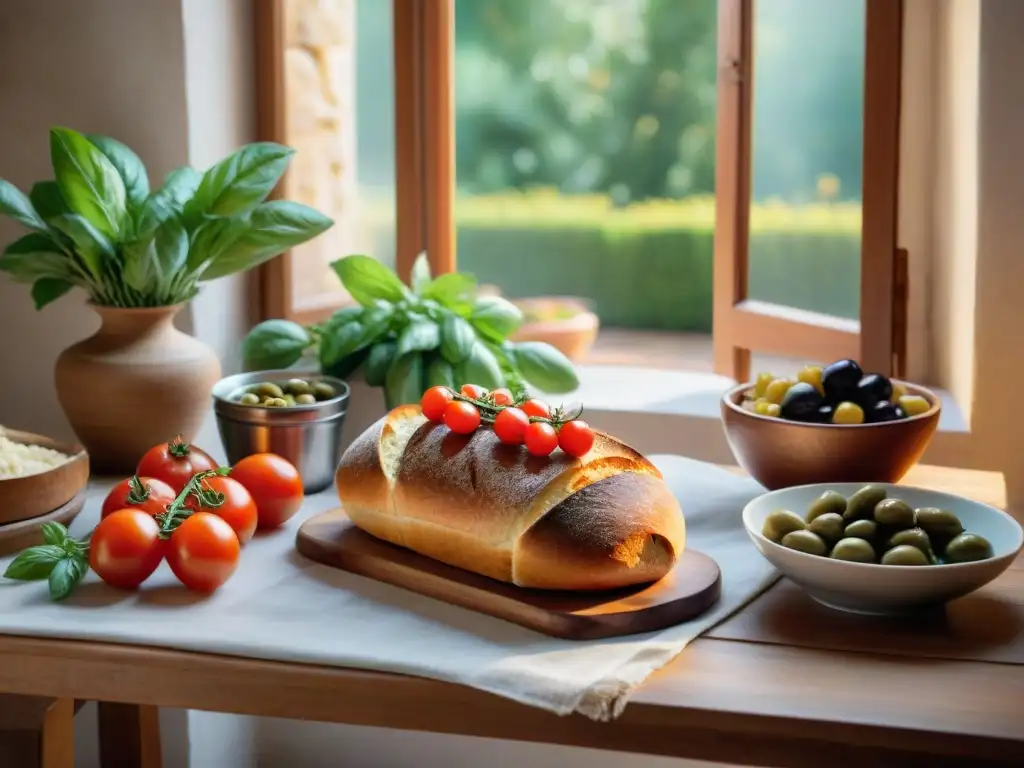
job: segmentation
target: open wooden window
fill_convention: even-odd
[[[823,362],[845,357],[857,358],[868,369],[896,375],[901,374],[906,258],[896,247],[902,8],[902,0],[847,0],[847,12],[862,16],[862,26],[855,17],[848,30],[863,57],[863,99],[859,110],[863,152],[860,178],[859,277],[859,302],[854,292],[854,317],[774,304],[760,294],[771,294],[771,286],[756,286],[752,281],[759,245],[771,246],[770,224],[760,244],[754,237],[750,213],[757,167],[754,152],[771,152],[771,146],[756,139],[758,104],[757,35],[761,13],[789,13],[793,26],[843,23],[826,15],[808,17],[815,4],[788,0],[719,0],[719,65],[713,344],[716,372],[744,381],[749,379],[751,350]],[[799,78],[801,69],[823,65],[814,57],[833,53],[809,48],[793,50],[793,67],[787,72],[774,72],[770,76]],[[776,128],[786,131],[785,120],[802,120],[798,105],[775,103]],[[785,280],[786,268],[804,268],[797,260],[787,266],[785,254],[772,254],[775,280]],[[833,192],[825,179],[823,193]]]

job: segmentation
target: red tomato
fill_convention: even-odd
[[[488,394],[488,390],[481,386],[473,384],[465,384],[461,386],[460,392],[463,396],[474,399],[479,400],[483,399]]]
[[[105,518],[113,512],[123,508],[136,507],[154,516],[164,512],[166,505],[170,504],[176,497],[174,490],[164,482],[155,478],[133,476],[117,484],[106,497],[101,508],[101,518]]]
[[[232,469],[231,478],[240,483],[248,490],[256,505],[259,528],[273,528],[279,526],[289,519],[300,509],[304,496],[302,480],[296,468],[284,458],[270,453],[250,455],[241,460]]]
[[[176,577],[188,588],[200,592],[213,592],[227,581],[237,569],[240,551],[239,541],[231,527],[224,519],[208,512],[197,512],[184,520],[173,533],[167,547],[166,556],[168,563]]]
[[[514,403],[514,399],[510,390],[505,388],[494,389],[490,394],[490,399],[496,406],[510,406]]]
[[[159,537],[160,526],[151,514],[138,508],[127,508],[114,511],[102,519],[91,535],[89,555],[90,565],[103,581],[114,587],[124,589],[135,589],[155,571],[163,558],[167,543]]]
[[[549,418],[551,414],[550,408],[544,401],[536,399],[531,399],[519,406],[529,417]]]
[[[593,431],[586,422],[579,419],[563,423],[558,432],[558,445],[568,455],[578,458],[587,454],[594,444],[595,436]]]
[[[496,416],[493,427],[497,437],[506,444],[519,445],[523,443],[526,430],[530,423],[529,418],[521,409],[513,407],[507,407],[500,411]]]
[[[526,429],[524,438],[527,451],[536,456],[549,456],[558,445],[558,436],[553,426],[545,422],[532,422]]]
[[[182,441],[179,437],[168,443],[161,444],[150,449],[142,458],[136,471],[137,475],[155,478],[163,481],[173,489],[176,494],[181,492],[192,477],[199,472],[215,469],[217,465],[209,455],[200,449]]]
[[[252,496],[244,485],[236,479],[219,475],[206,478],[202,482],[203,490],[224,495],[224,502],[218,506],[199,506],[195,496],[190,494],[185,503],[186,508],[213,514],[225,520],[236,534],[240,544],[244,545],[251,539],[256,529],[258,520],[257,506]]]
[[[480,413],[473,404],[462,401],[454,401],[446,407],[444,414],[444,422],[452,432],[460,434],[470,434],[478,428],[481,422]]]
[[[435,386],[428,389],[424,394],[421,400],[421,407],[423,415],[431,421],[436,422],[442,422],[444,411],[448,404],[453,401],[454,394],[448,387],[440,386]]]

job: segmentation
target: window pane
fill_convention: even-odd
[[[295,258],[293,300],[298,308],[313,306],[319,301],[337,301],[342,289],[328,263],[348,253],[367,253],[393,267],[396,251],[394,185],[395,171],[391,3],[380,0],[289,0],[285,5],[287,44],[285,57],[286,135],[295,152],[287,179],[287,197],[318,208],[335,220],[335,226],[319,237],[293,250]]]
[[[859,319],[862,176],[863,79],[865,50],[865,0],[756,0],[754,22],[752,200],[750,229],[748,294],[749,298],[854,319]]]

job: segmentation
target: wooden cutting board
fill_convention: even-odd
[[[582,640],[635,634],[667,628],[702,614],[718,600],[721,590],[720,569],[713,559],[699,552],[688,549],[670,574],[655,584],[602,593],[554,592],[521,588],[456,568],[376,538],[356,528],[340,508],[311,517],[300,528],[295,546],[302,555],[321,563],[387,583],[475,611],[494,616],[555,637]]]
[[[85,498],[84,493],[79,493],[70,500],[51,512],[29,519],[6,524],[0,526],[0,556],[14,554],[26,548],[44,543],[41,531],[41,524],[48,522],[59,522],[68,527],[81,511],[84,505]]]

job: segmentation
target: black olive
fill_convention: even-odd
[[[811,421],[816,420],[818,410],[822,403],[822,396],[812,384],[805,382],[798,382],[788,389],[782,400],[780,414],[783,419],[798,421]]]
[[[883,401],[876,404],[873,408],[865,410],[866,415],[866,419],[869,423],[873,423],[893,421],[902,419],[906,417],[905,413],[899,406],[887,401]]]
[[[863,372],[857,362],[848,359],[834,362],[824,368],[822,374],[821,381],[826,400],[832,404],[847,400],[854,401],[857,391],[857,385],[863,377]]]
[[[879,374],[873,373],[862,377],[857,386],[857,393],[855,401],[866,411],[873,409],[877,403],[892,400],[893,389],[890,380]]]
[[[825,424],[831,424],[834,412],[834,406],[829,404],[824,404],[818,408],[815,421]]]

